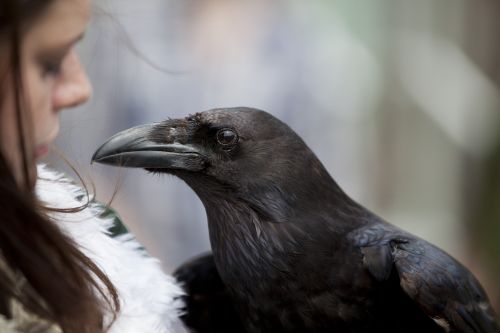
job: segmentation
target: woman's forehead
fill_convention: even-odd
[[[90,14],[91,0],[55,0],[34,23],[28,33],[30,39],[35,44],[41,44],[47,47],[58,47],[73,43],[83,34],[90,18]]]

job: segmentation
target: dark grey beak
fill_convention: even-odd
[[[161,143],[150,141],[149,136],[158,124],[149,124],[131,128],[118,133],[105,142],[94,154],[92,158],[92,162],[112,165],[116,166],[151,169],[169,169],[193,171],[199,171],[205,168],[205,157],[195,148],[188,144],[183,144],[176,142],[175,138],[170,138],[165,135],[165,140],[172,143]]]

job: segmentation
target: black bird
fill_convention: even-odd
[[[182,179],[197,193],[206,210],[215,265],[247,332],[500,332],[495,316],[485,293],[476,279],[466,268],[439,248],[386,222],[348,197],[331,177],[314,154],[297,134],[282,122],[265,112],[248,108],[210,110],[185,118],[136,127],[117,134],[97,150],[93,157],[94,161],[107,164],[144,168],[150,171],[172,174]]]

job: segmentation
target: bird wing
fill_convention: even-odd
[[[486,295],[479,283],[469,271],[445,252],[425,241],[387,224],[378,224],[352,232],[351,236],[363,254],[364,265],[375,279],[383,281],[388,279],[393,269],[397,272],[402,290],[430,317],[447,332],[500,332],[500,329]]]
[[[187,261],[174,272],[174,276],[183,288],[186,294],[183,298],[185,305],[181,318],[191,332],[203,333],[207,332],[230,333],[245,332],[239,316],[231,300],[228,292],[217,270],[212,253],[208,253]]]

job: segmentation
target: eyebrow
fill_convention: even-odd
[[[71,39],[62,43],[57,44],[49,46],[45,50],[41,51],[42,53],[43,51],[42,56],[59,56],[66,53],[70,48],[81,40],[82,40],[86,32],[82,32],[82,33]]]
[[[68,48],[72,46],[80,41],[84,38],[85,32],[83,32],[78,35],[70,40],[58,46],[58,47],[63,48]]]
[[[49,46],[44,50],[40,50],[36,55],[37,60],[40,62],[45,62],[50,60],[47,59],[61,59],[66,56],[66,55],[72,47],[84,37],[85,31],[75,37],[65,42]]]

